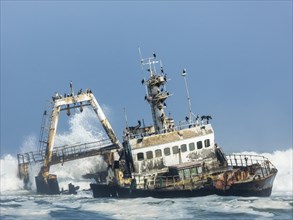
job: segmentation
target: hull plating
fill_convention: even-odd
[[[225,189],[217,189],[212,185],[197,189],[131,189],[127,187],[122,187],[117,185],[95,184],[89,184],[93,192],[93,196],[96,198],[103,197],[126,198],[152,197],[157,198],[165,198],[188,197],[195,197],[213,195],[228,196],[259,197],[267,197],[271,195],[273,183],[276,174],[273,174],[263,179],[255,180],[250,182],[236,183]]]

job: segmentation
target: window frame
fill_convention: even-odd
[[[210,139],[206,139],[205,138],[204,143],[205,148],[210,147],[211,146],[210,141]]]
[[[187,152],[187,144],[182,144],[180,147],[181,154],[182,153]]]
[[[199,150],[203,148],[203,144],[202,141],[197,141],[196,145],[198,150]]]
[[[171,154],[171,152],[170,147],[166,147],[165,149],[164,147],[164,156],[170,156]],[[166,153],[167,152],[169,153]]]
[[[153,159],[154,158],[153,155],[153,151],[147,151],[146,154],[146,159]]]
[[[179,146],[177,145],[172,147],[172,151],[173,155],[178,154],[179,154]]]
[[[160,149],[156,149],[155,152],[155,156],[156,158],[161,157],[162,157],[162,150]],[[159,154],[157,153],[160,152]]]
[[[138,154],[137,152],[137,161],[143,161],[144,159],[144,153],[143,152],[139,152]],[[142,157],[139,156],[142,155]]]
[[[196,147],[195,149],[195,144],[196,143],[193,142],[189,143],[189,147],[188,145],[189,151],[195,151]],[[192,147],[194,149],[191,149],[191,145]]]

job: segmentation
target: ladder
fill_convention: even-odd
[[[42,118],[41,125],[40,133],[39,138],[39,152],[45,152],[46,148],[47,150],[48,143],[48,139],[50,127],[50,115],[49,115],[52,110],[52,103],[50,103],[50,105],[44,111]],[[44,154],[43,156],[45,156]]]

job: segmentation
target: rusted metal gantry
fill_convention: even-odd
[[[39,152],[31,152],[18,155],[18,159],[19,177],[23,179],[26,184],[29,180],[29,164],[34,163],[41,163],[41,168],[38,174],[35,178],[38,193],[47,194],[59,194],[59,189],[57,176],[53,174],[49,174],[50,166],[59,163],[63,163],[67,161],[103,154],[105,160],[109,165],[113,165],[114,161],[114,155],[117,150],[122,148],[122,146],[115,134],[111,126],[99,104],[90,89],[87,89],[85,93],[80,90],[75,96],[72,84],[72,82],[70,82],[71,93],[62,96],[57,93],[52,97],[53,100],[51,109],[49,111],[45,111],[43,116],[40,141],[40,148]],[[82,113],[84,106],[91,106],[103,127],[109,139],[95,142],[66,146],[55,148],[54,144],[60,113],[61,111],[65,111],[69,117],[71,109],[79,108]]]
[[[80,144],[68,145],[57,147],[53,150],[50,165],[54,165],[74,160],[95,156],[99,155],[103,155],[113,150],[117,149],[117,145],[112,144],[109,139],[105,139],[97,141]],[[29,177],[29,166],[35,164],[39,164],[43,165],[46,154],[46,150],[44,149],[40,151],[29,152],[22,154],[17,154],[18,162],[18,174],[19,178],[27,182]]]

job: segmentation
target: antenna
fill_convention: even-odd
[[[160,59],[160,67],[161,71],[160,69],[161,73],[160,73],[163,77],[164,75],[164,80],[167,81],[167,74],[164,72],[163,65],[162,61]],[[166,89],[167,91],[166,86],[166,85],[165,83],[163,87],[165,91]]]
[[[138,47],[139,55],[140,55],[141,69],[141,73],[143,73],[143,60],[140,47]]]
[[[73,84],[71,80],[70,83],[71,94],[74,98],[74,95]]]
[[[139,46],[138,48],[140,56],[141,64],[143,61],[143,60],[140,48]]]
[[[125,120],[126,128],[128,128],[128,121],[127,117],[126,108],[124,106],[124,112]]]
[[[145,70],[149,72],[152,77],[153,75],[157,73],[156,72],[155,63],[156,65],[159,61],[156,60],[157,56],[155,52],[153,52],[152,56],[148,58],[142,58],[142,56],[141,51],[139,46],[138,50],[140,55],[141,60],[140,60],[142,68],[142,72],[144,70],[144,66],[146,65],[149,67],[145,69]]]
[[[186,77],[187,74],[186,69],[183,69],[183,71],[181,75],[183,76],[185,83],[186,90],[187,94],[188,103],[189,111],[189,122],[192,122],[192,114],[191,105],[191,101],[188,88]]]
[[[164,74],[163,65],[161,59],[160,62],[161,74]]]

